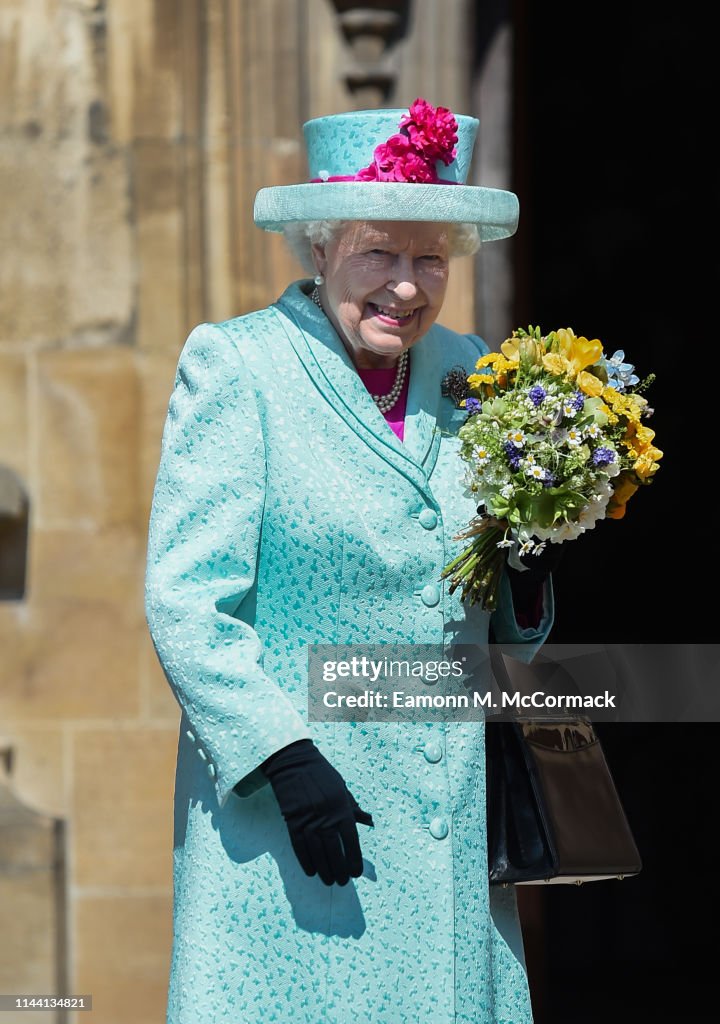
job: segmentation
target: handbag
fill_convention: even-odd
[[[576,883],[631,876],[641,872],[641,859],[598,738],[590,721],[584,717],[556,716],[534,720],[518,718],[507,722],[486,722],[486,754],[488,865],[490,884]],[[502,650],[491,644],[491,662],[496,681],[509,695],[513,691]],[[523,664],[525,674],[531,666]]]

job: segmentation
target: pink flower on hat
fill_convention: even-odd
[[[395,134],[384,143],[379,144],[375,149],[373,164],[362,173],[369,172],[368,178],[363,176],[362,180],[413,182],[427,183],[436,181],[437,177],[434,166],[416,151],[408,137],[402,134]]]
[[[408,113],[401,118],[400,126],[402,130],[406,131],[411,143],[430,161],[442,160],[447,166],[455,159],[457,152],[454,144],[458,142],[457,132],[458,126],[455,117],[448,108],[440,107],[435,108],[422,98],[418,98],[410,107]]]

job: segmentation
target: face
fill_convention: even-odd
[[[313,253],[317,269],[326,279],[319,291],[324,309],[358,368],[392,366],[402,352],[420,340],[436,320],[444,299],[449,275],[448,230],[446,225],[426,222],[350,222],[325,246],[313,245]]]

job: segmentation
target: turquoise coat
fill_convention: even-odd
[[[489,888],[487,880],[483,722],[400,723],[396,722],[316,723],[307,721],[307,644],[485,643],[490,617],[438,580],[443,567],[460,549],[452,537],[475,514],[475,500],[462,495],[456,431],[463,416],[441,392],[441,378],[455,364],[470,369],[487,348],[479,338],[435,326],[412,349],[404,443],[399,441],[376,407],[330,323],[307,296],[312,282],[295,282],[269,309],[193,330],[182,351],[166,423],[150,521],[145,610],[156,651],[182,711],[175,786],[174,929],[167,1024],[427,1024],[528,1024],[532,1017],[514,888]],[[340,887],[305,875],[297,862],[274,794],[257,767],[265,758],[293,740],[310,737],[343,777],[361,807],[371,813],[376,827],[357,826],[365,865],[363,875]],[[528,655],[545,639],[553,616],[550,584],[539,629],[518,629],[506,581],[493,625],[498,640],[528,644]]]

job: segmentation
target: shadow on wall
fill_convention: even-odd
[[[0,993],[68,993],[66,885],[66,830],[64,820],[45,814],[25,805],[14,792],[12,780],[13,746],[0,740]],[[66,1024],[68,1016],[64,1009],[38,1011],[22,1010],[23,1019],[43,1021],[47,1024]]]
[[[24,600],[26,587],[29,516],[29,501],[24,486],[15,472],[0,465],[0,600]]]

